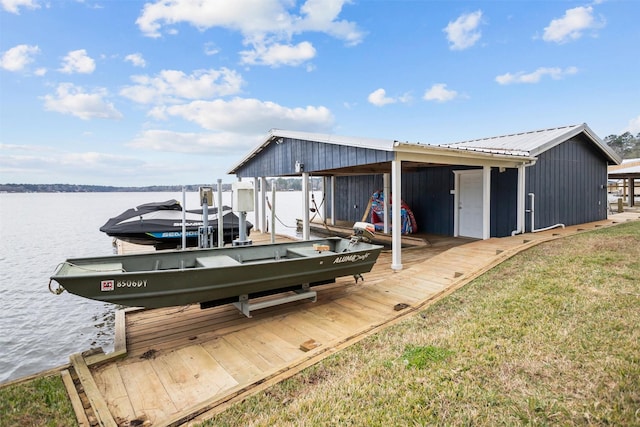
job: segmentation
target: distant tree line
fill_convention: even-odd
[[[0,184],[0,192],[9,193],[29,193],[33,192],[42,193],[74,193],[97,192],[182,192],[183,185],[174,185],[134,187],[109,186],[87,185],[61,184],[19,184],[9,183],[7,184]],[[278,191],[300,191],[302,188],[302,180],[299,178],[278,178],[274,179],[267,179],[267,190],[271,192],[271,183],[275,181],[275,184]],[[184,185],[186,191],[191,192],[198,191],[201,186],[212,186],[217,191],[217,184],[199,184],[197,185]],[[310,187],[313,191],[321,188],[321,179],[317,178],[312,178]],[[232,191],[232,184],[229,183],[222,183],[222,191]]]
[[[640,158],[640,132],[634,137],[630,132],[626,132],[621,135],[610,135],[604,138],[604,142],[614,150],[619,155],[624,159],[635,158]]]
[[[58,184],[16,184],[10,183],[8,184],[0,184],[0,192],[9,192],[13,193],[34,192],[54,193],[58,192],[71,193],[98,192],[165,192],[182,191],[182,186],[157,186],[135,187],[104,186],[92,185]],[[199,186],[186,186],[187,191],[197,191]]]

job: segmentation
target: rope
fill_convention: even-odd
[[[273,216],[282,226],[293,229],[298,228],[295,226],[291,226],[284,224],[273,210],[271,206],[270,202],[267,195],[266,199],[267,205]]]
[[[326,223],[326,219],[322,217],[321,213],[320,215],[320,210],[315,201],[315,198],[312,192],[312,200],[313,204],[315,207],[315,211],[322,221],[323,226],[324,226],[327,231],[331,232],[331,231]],[[324,202],[325,198],[324,197],[324,192],[323,194],[323,199],[321,202],[321,207]],[[315,213],[314,216],[315,218]]]
[[[53,280],[54,279],[50,279],[48,286],[49,291],[53,294],[58,295],[59,295],[66,290],[61,286],[58,283],[58,288],[55,290],[54,291],[51,287]]]

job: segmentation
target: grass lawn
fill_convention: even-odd
[[[211,426],[334,425],[338,426],[493,425],[640,425],[640,222],[633,222],[542,244],[512,258],[455,293],[405,321],[350,347],[291,378],[233,407],[202,425]]]
[[[75,414],[60,375],[53,375],[37,378],[33,380],[0,388],[0,426],[28,427],[32,426],[71,427],[77,425]]]

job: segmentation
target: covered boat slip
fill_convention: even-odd
[[[285,379],[326,357],[392,324],[447,295],[511,256],[538,243],[632,219],[638,220],[638,213],[615,214],[610,220],[515,236],[472,241],[453,238],[432,245],[404,249],[404,270],[395,273],[389,268],[392,261],[391,252],[383,252],[363,283],[355,284],[351,278],[338,279],[336,283],[319,286],[317,303],[301,302],[268,308],[257,312],[252,319],[245,318],[229,305],[205,310],[193,306],[146,310],[126,310],[118,313],[115,354],[123,357],[95,356],[72,356],[73,368],[83,373],[82,384],[103,425],[121,425],[134,420],[148,420],[153,426],[184,425],[204,419],[224,410],[230,405]]]
[[[382,190],[384,217],[379,226],[390,236],[393,256],[392,269],[402,270],[402,201],[410,205],[420,232],[485,239],[537,231],[544,228],[593,222],[607,218],[606,170],[608,164],[618,164],[622,159],[584,123],[573,125],[457,142],[433,144],[374,138],[365,138],[272,129],[263,142],[228,172],[241,179],[254,180],[257,229],[265,231],[266,213],[264,202],[267,177],[301,177],[303,197],[302,238],[308,238],[310,231],[309,179],[322,176],[324,195],[321,215],[332,227],[338,221],[360,221],[372,193]]]
[[[235,299],[277,291],[288,287],[326,283],[342,276],[357,275],[370,271],[383,247],[355,240],[335,238],[238,247],[176,251],[164,251],[104,257],[70,259],[61,264],[51,279],[59,283],[67,291],[84,297],[127,306],[153,308],[200,303],[218,305],[213,302],[228,303]]]

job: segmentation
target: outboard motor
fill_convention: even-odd
[[[370,243],[372,242],[375,236],[375,227],[373,224],[365,222],[356,222],[353,227],[353,233],[352,238],[351,236],[352,241],[361,241],[365,242]]]

